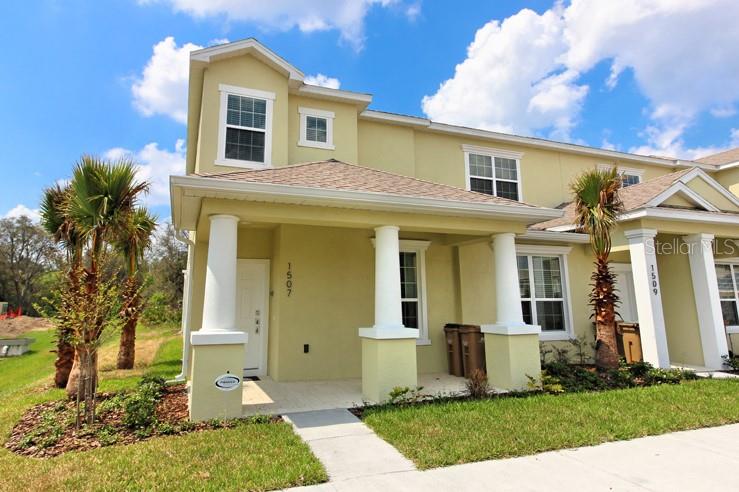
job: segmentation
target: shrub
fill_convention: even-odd
[[[490,389],[488,379],[484,370],[478,368],[471,373],[465,384],[469,396],[474,399],[481,399],[489,395]]]
[[[561,362],[551,362],[546,364],[542,367],[543,371],[549,376],[557,379],[556,383],[552,381],[553,384],[560,384],[565,392],[574,392],[591,391],[604,389],[605,383],[597,373],[580,366],[572,365]]]
[[[735,371],[739,371],[739,356],[733,355],[723,355],[722,358],[724,362],[724,365],[728,367],[730,369]]]
[[[163,378],[156,376],[144,376],[138,385],[137,389],[125,398],[123,406],[124,409],[123,422],[129,428],[144,432],[148,429],[148,435],[150,435],[150,428],[156,424],[156,405],[162,393],[165,383]]]
[[[151,294],[151,296],[147,299],[145,307],[142,314],[142,319],[147,323],[152,324],[177,323],[180,319],[180,312],[172,308],[165,293],[158,291]]]
[[[547,393],[555,394],[564,393],[565,390],[560,380],[555,376],[549,375],[545,369],[541,373],[541,380],[539,381],[534,377],[527,375],[529,381],[528,384],[529,389],[534,390],[541,390]]]
[[[407,387],[394,387],[389,394],[388,399],[385,403],[392,405],[400,405],[416,403],[424,399],[425,397],[421,392],[424,387],[418,387],[414,389]]]
[[[64,430],[62,426],[59,422],[53,411],[46,411],[41,416],[40,422],[37,427],[23,437],[19,444],[23,448],[28,448],[35,446],[42,448],[47,448],[56,445],[62,437]]]

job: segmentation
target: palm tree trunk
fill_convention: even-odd
[[[88,369],[91,380],[91,389],[94,395],[96,391],[98,382],[98,357],[97,350],[89,349],[83,346],[79,346],[75,352],[73,365],[69,377],[66,388],[67,395],[71,398],[75,398],[79,395],[80,400],[86,400],[85,381],[81,380],[83,376],[83,370],[82,365],[83,361],[87,359],[89,365]]]
[[[56,388],[65,388],[67,385],[73,365],[75,351],[72,345],[67,340],[65,334],[60,334],[57,342],[55,366],[55,376],[54,380]]]
[[[134,317],[127,320],[122,329],[121,334],[119,349],[117,360],[117,369],[133,369],[135,361],[135,340],[136,334],[137,318]]]
[[[617,348],[615,318],[615,304],[619,301],[615,289],[615,277],[611,271],[607,256],[596,258],[596,269],[591,278],[594,288],[591,294],[591,303],[595,310],[596,332],[596,365],[603,369],[618,368],[620,359]]]

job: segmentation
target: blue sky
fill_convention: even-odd
[[[36,209],[42,189],[68,176],[73,164],[84,152],[114,157],[128,152],[142,164],[142,175],[154,181],[154,191],[147,201],[162,219],[169,216],[165,176],[182,169],[185,129],[183,120],[187,52],[189,48],[254,36],[309,75],[322,74],[344,89],[373,93],[373,109],[425,116],[441,121],[636,152],[690,158],[739,145],[739,61],[734,48],[739,45],[739,2],[728,0],[650,0],[538,2],[363,0],[325,0],[321,2],[226,0],[217,3],[204,0],[33,0],[22,2],[4,2],[0,10],[0,38],[7,49],[0,62],[0,164],[3,186],[0,195],[0,216]]]

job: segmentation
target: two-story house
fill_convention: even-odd
[[[301,71],[252,38],[193,52],[190,59],[186,175],[171,177],[172,222],[189,243],[183,322],[185,342],[183,369],[191,386],[191,417],[236,416],[241,406],[240,379],[250,375],[280,381],[361,379],[365,399],[383,400],[394,386],[416,386],[417,374],[446,372],[447,348],[443,327],[450,322],[481,325],[485,336],[489,376],[494,386],[518,388],[539,371],[539,343],[554,344],[593,333],[588,297],[592,260],[587,236],[574,230],[569,184],[584,169],[616,166],[625,176],[621,194],[626,208],[613,239],[613,258],[622,302],[621,319],[640,323],[643,358],[662,368],[673,364],[718,369],[731,344],[739,343],[739,319],[739,216],[739,152],[729,152],[694,161],[645,156],[439,123],[421,118],[368,109],[372,95],[308,85]]]

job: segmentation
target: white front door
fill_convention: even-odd
[[[244,367],[244,376],[262,376],[266,374],[268,327],[269,279],[269,260],[238,259],[237,276],[237,329],[247,333],[248,337]]]
[[[620,300],[620,304],[617,310],[624,322],[638,322],[634,283],[633,275],[630,264],[616,263],[611,263],[616,279],[616,286]]]

